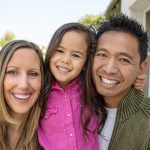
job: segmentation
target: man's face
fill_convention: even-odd
[[[138,50],[139,45],[138,44],[138,40],[132,35],[128,33],[116,31],[108,31],[104,33],[103,33],[101,37],[99,39],[96,53],[94,57],[93,70],[93,79],[97,90],[103,97],[106,103],[107,108],[108,107],[117,107],[122,98],[123,98],[130,89],[135,80],[138,75],[142,70],[144,62],[140,65],[140,56]]]

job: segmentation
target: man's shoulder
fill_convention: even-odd
[[[145,95],[143,97],[143,101],[141,102],[141,106],[140,107],[145,115],[150,119],[150,97],[149,97]]]

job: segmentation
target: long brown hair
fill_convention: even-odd
[[[15,147],[15,150],[38,150],[40,147],[38,143],[37,134],[37,129],[39,121],[39,119],[41,111],[41,107],[43,99],[42,92],[43,94],[44,84],[44,78],[45,80],[44,73],[44,64],[43,57],[37,45],[31,42],[30,42],[23,40],[14,40],[5,45],[0,52],[0,149],[3,150],[10,149],[10,145],[8,141],[8,127],[6,127],[10,124],[15,124],[16,120],[11,116],[9,109],[5,101],[4,94],[4,85],[3,87],[5,75],[7,65],[12,56],[15,52],[16,51],[21,48],[28,48],[34,50],[38,55],[40,62],[40,67],[42,79],[41,80],[41,90],[38,99],[30,110],[29,114],[22,124],[21,125],[21,133]]]
[[[48,80],[47,85],[47,91],[51,92],[51,87],[55,79],[50,69],[49,63],[51,58],[54,54],[56,49],[58,48],[61,41],[65,33],[70,31],[74,31],[80,33],[84,33],[85,36],[86,34],[86,41],[88,46],[87,51],[87,59],[83,68],[80,74],[79,75],[79,83],[80,87],[82,87],[81,97],[82,101],[81,116],[80,116],[82,124],[84,131],[86,130],[92,116],[94,112],[94,108],[93,107],[91,98],[92,92],[92,84],[91,71],[93,56],[95,50],[96,44],[96,39],[95,41],[96,34],[94,31],[87,27],[79,23],[67,23],[57,29],[52,38],[47,49],[45,60],[45,64],[47,72],[46,71],[46,76]],[[86,107],[88,107],[89,111],[88,115],[86,115],[86,117],[84,112]]]

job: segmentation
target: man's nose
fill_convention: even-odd
[[[114,59],[109,59],[108,61],[107,59],[106,65],[105,63],[104,69],[107,74],[113,74],[117,73],[118,70],[116,60]]]

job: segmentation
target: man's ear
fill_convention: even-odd
[[[139,74],[143,74],[146,73],[148,65],[148,61],[147,60],[143,61],[140,65],[139,72]]]

